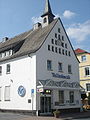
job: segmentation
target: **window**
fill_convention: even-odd
[[[57,38],[57,33],[55,33],[55,38]]]
[[[87,91],[90,91],[90,83],[86,84],[86,87]]]
[[[48,49],[50,52],[50,45],[48,45]]]
[[[65,52],[65,53],[67,57],[67,49]]]
[[[64,49],[62,49],[62,53],[64,56]]]
[[[64,41],[64,36],[62,36],[62,40]]]
[[[52,70],[52,61],[51,60],[47,60],[47,70],[50,70],[48,71]]]
[[[2,58],[2,53],[0,53],[0,58]]]
[[[70,50],[68,53],[69,56],[71,56]]]
[[[71,74],[72,72],[71,65],[68,65],[68,73]]]
[[[59,27],[58,30],[59,34],[61,32]]]
[[[85,75],[88,76],[90,75],[90,67],[86,67],[85,70]]]
[[[81,56],[81,60],[82,62],[86,61],[86,55],[82,55],[84,56]]]
[[[43,23],[46,23],[47,21],[46,17],[45,19],[44,17]]]
[[[64,103],[64,91],[59,91],[59,103],[62,104]]]
[[[62,71],[62,63],[58,63],[58,71]]]
[[[0,102],[1,100],[1,86],[0,88]]]
[[[54,52],[54,46],[52,46],[52,52]]]
[[[70,103],[74,103],[74,93],[75,92],[71,91],[69,92],[70,102]]]
[[[0,76],[2,73],[2,66],[0,66]]]
[[[67,44],[65,44],[65,48],[67,48]]]
[[[64,43],[62,41],[61,46],[64,47]]]
[[[59,54],[61,54],[61,48],[59,48]]]
[[[57,54],[57,47],[55,47],[55,51]]]
[[[58,35],[58,40],[60,40],[60,35]]]
[[[10,86],[5,86],[5,96],[4,97],[5,101],[10,101]]]
[[[54,44],[54,39],[53,40],[52,38],[51,43]]]
[[[10,64],[7,64],[6,67],[6,73],[10,73]]]
[[[55,40],[55,45],[57,45],[57,40]]]

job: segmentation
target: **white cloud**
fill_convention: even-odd
[[[38,22],[42,22],[42,18],[40,17],[32,17],[32,21],[34,24]]]
[[[85,22],[81,24],[82,23],[78,23],[71,25],[69,25],[71,26],[67,28],[67,32],[70,38],[75,40],[79,43],[85,40],[86,40],[87,37],[90,36],[90,20],[89,20]]]
[[[65,10],[63,14],[63,17],[69,19],[70,19],[77,14],[73,12],[72,12],[69,10]]]

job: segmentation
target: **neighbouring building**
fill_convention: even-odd
[[[81,104],[80,97],[79,76],[79,62],[76,56],[72,46],[60,18],[58,18],[54,19],[55,16],[52,12],[50,5],[49,0],[46,0],[46,3],[44,12],[42,15],[43,22],[35,24],[33,28],[29,31],[21,34],[12,38],[11,39],[6,37],[4,38],[2,43],[0,43],[0,109],[3,110],[24,111],[31,111],[43,114],[48,114],[52,112],[53,110],[58,109],[63,110],[61,111],[78,110],[79,112]]]
[[[79,66],[80,80],[80,85],[84,88],[87,95],[87,97],[90,93],[90,53],[86,51],[79,48],[75,50],[75,52],[79,61],[80,61]]]

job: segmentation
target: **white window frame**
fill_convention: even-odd
[[[47,70],[50,71],[52,71],[52,60],[47,60]],[[49,62],[51,62],[51,65],[49,64],[48,63]]]
[[[11,65],[10,64],[6,64],[6,74],[10,74],[11,70]],[[8,67],[9,67],[9,68],[8,69]]]
[[[72,65],[69,64],[68,67],[68,73],[71,74],[72,74]],[[71,70],[69,72],[69,66]]]
[[[86,61],[86,55],[82,55],[81,57],[81,61],[84,62]]]
[[[70,104],[74,103],[74,91],[71,91],[69,93]],[[73,92],[73,95],[72,95]],[[73,96],[73,97],[72,97]]]
[[[0,66],[0,75],[2,75],[2,66]]]
[[[58,71],[61,72],[63,71],[63,64],[60,62],[58,62]]]
[[[85,70],[85,76],[90,76],[90,66],[87,66],[87,68],[86,66],[84,70]],[[86,70],[85,69],[87,69],[88,68],[89,75],[86,75]]]
[[[60,90],[58,91],[59,99],[59,104],[64,104],[64,90]],[[62,93],[63,93],[63,94],[62,95]]]
[[[5,86],[4,97],[5,102],[6,101],[10,101],[10,84],[9,86]]]
[[[3,99],[1,98],[2,96],[2,87],[0,87],[0,101]]]

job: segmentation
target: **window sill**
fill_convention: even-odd
[[[7,102],[11,100],[3,100]]]
[[[6,72],[6,74],[10,74],[10,72]]]
[[[73,74],[70,72],[68,72],[68,74]]]
[[[46,69],[49,71],[54,71],[52,69],[50,70]]]
[[[64,73],[62,72],[64,71],[60,70],[57,72],[61,72]]]

